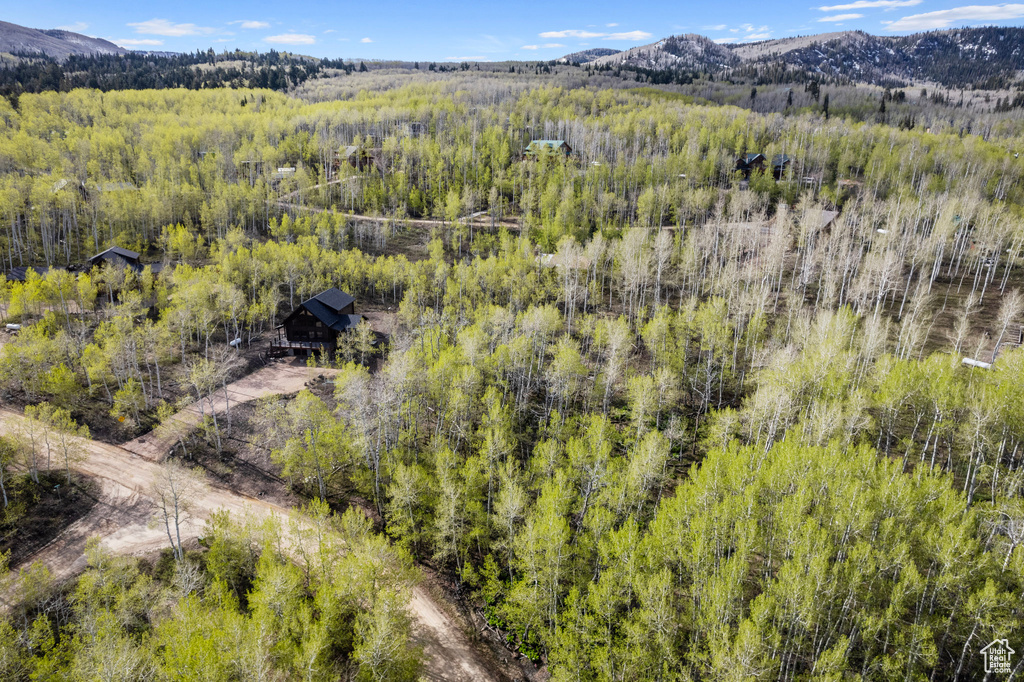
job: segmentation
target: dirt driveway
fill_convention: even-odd
[[[97,479],[100,484],[100,500],[87,515],[75,522],[30,559],[46,564],[57,578],[70,578],[85,569],[84,546],[89,537],[100,536],[104,546],[119,554],[141,555],[169,546],[168,540],[163,530],[147,525],[155,510],[150,487],[159,467],[157,459],[128,450],[135,440],[120,447],[86,439],[83,444],[87,457],[74,468]],[[431,680],[450,680],[456,682],[499,679],[485,662],[486,655],[472,645],[461,628],[422,587],[416,587],[409,606],[414,619],[414,637],[426,652],[425,677]],[[225,509],[236,515],[275,516],[285,522],[289,510],[275,504],[241,495],[225,488],[211,486],[194,502],[193,519],[182,528],[183,540],[197,537],[205,521],[214,511]],[[238,402],[276,393],[290,393],[300,390],[310,377],[309,369],[281,361],[227,386],[230,395],[239,397]],[[25,417],[14,412],[0,409],[0,433],[14,430]],[[159,449],[161,441],[155,439],[134,445],[145,452],[150,449],[162,457],[170,446]],[[190,419],[187,409],[181,419]],[[312,376],[328,371],[317,369]]]
[[[297,357],[271,361],[269,365],[228,385],[226,398],[223,389],[213,395],[213,407],[219,416],[232,406],[271,395],[296,393],[302,390],[307,382],[319,375],[332,375],[336,370],[307,368]],[[162,461],[177,440],[177,433],[181,430],[189,431],[199,423],[204,413],[209,415],[211,408],[210,401],[205,401],[201,407],[196,401],[170,418],[171,427],[160,427],[140,437],[122,444],[123,449],[152,461]]]

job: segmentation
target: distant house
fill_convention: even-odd
[[[778,154],[772,157],[772,169],[773,175],[776,180],[780,180],[790,164],[791,164],[792,160],[788,155],[782,154]]]
[[[270,178],[272,184],[276,184],[285,179],[295,177],[297,171],[296,167],[278,167],[274,173],[272,173]]]
[[[51,189],[51,193],[56,194],[63,190],[72,188],[75,189],[83,200],[88,200],[88,192],[83,182],[65,179],[60,179],[54,183]]]
[[[341,165],[345,163],[361,171],[371,166],[377,168],[378,170],[382,167],[383,159],[382,149],[377,147],[368,148],[355,145],[349,145],[340,148],[336,153],[334,164],[335,170],[340,169]]]
[[[829,228],[838,216],[839,211],[823,210],[821,212],[821,219],[819,228],[823,230]]]
[[[413,121],[407,124],[405,128],[406,134],[411,137],[416,138],[426,135],[428,131],[428,127],[426,123]]]
[[[361,322],[362,316],[354,313],[354,297],[333,287],[301,303],[277,328],[277,336],[271,343],[272,348],[306,354],[315,351],[333,351],[336,346],[338,334],[354,328]]]
[[[572,151],[571,147],[563,140],[532,140],[523,153],[523,158],[538,158],[542,156],[551,157],[558,157],[556,156],[568,157]]]
[[[348,145],[340,148],[336,154],[336,159],[340,162],[344,162],[348,163],[354,167],[357,165],[357,155],[360,148],[356,145]]]
[[[128,268],[140,273],[144,267],[139,260],[139,253],[118,247],[112,247],[95,255],[88,260],[87,269],[97,267],[102,267],[106,262],[116,267]]]
[[[760,153],[745,154],[737,158],[735,165],[735,170],[743,173],[744,177],[749,179],[751,174],[756,170],[763,170],[768,164],[768,160],[766,156]],[[776,180],[780,180],[793,160],[788,155],[782,154],[778,154],[772,157],[771,166],[773,176]]]
[[[736,159],[735,170],[743,173],[744,177],[749,179],[751,173],[755,170],[762,170],[767,162],[767,158],[762,154],[757,153],[753,154],[745,154]]]

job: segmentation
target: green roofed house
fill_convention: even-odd
[[[523,158],[537,158],[543,156],[551,157],[560,155],[566,157],[572,152],[571,147],[563,140],[532,140],[523,153]]]

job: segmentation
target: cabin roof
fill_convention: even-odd
[[[317,301],[336,312],[341,310],[355,301],[354,297],[347,293],[335,287],[333,287],[318,294],[307,301]]]
[[[102,260],[113,264],[131,268],[137,270],[141,270],[142,266],[138,259],[140,254],[130,250],[115,246],[107,249],[91,257],[88,262],[92,266],[98,266]]]
[[[309,312],[327,327],[339,331],[358,325],[363,316],[355,314],[343,314],[339,312],[355,301],[354,297],[336,288],[332,287],[301,303],[283,322],[284,325],[301,310],[305,309]]]
[[[528,142],[530,143],[526,145],[527,150],[557,150],[557,148],[569,145],[564,139],[535,139]]]
[[[90,260],[94,260],[101,257],[107,257],[108,255],[117,256],[129,260],[138,260],[140,253],[119,247],[115,246],[107,249],[93,256]]]

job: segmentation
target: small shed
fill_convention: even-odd
[[[551,157],[568,157],[572,151],[571,147],[563,140],[532,140],[523,152],[523,158],[538,158],[542,156]]]
[[[354,313],[354,297],[336,288],[332,287],[303,302],[276,327],[277,334],[271,343],[272,348],[305,354],[315,351],[333,351],[336,346],[338,334],[355,328],[362,321],[362,316]]]

